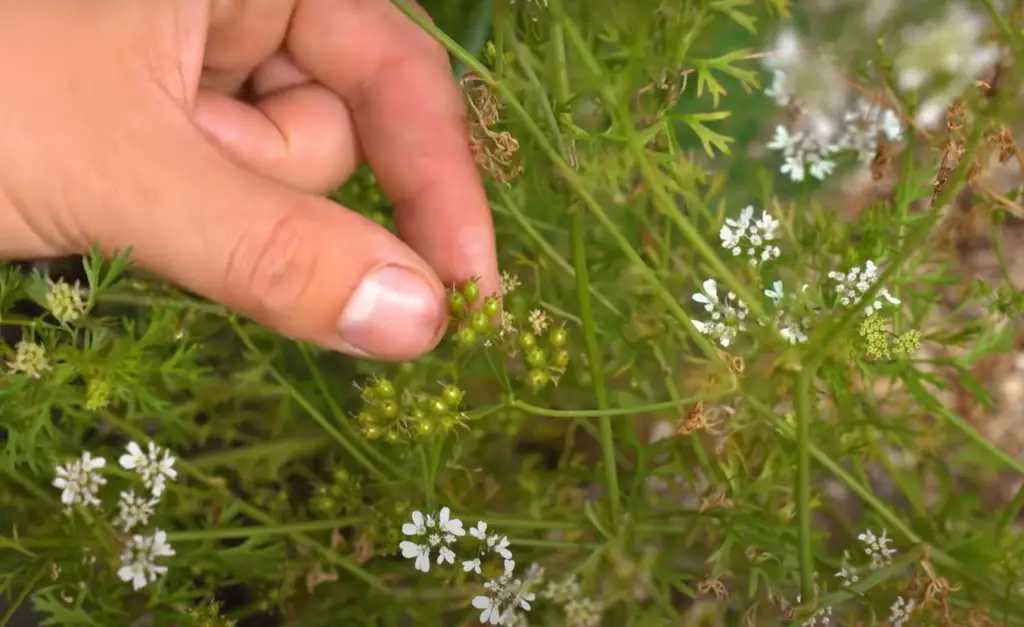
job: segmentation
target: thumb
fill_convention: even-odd
[[[384,360],[411,360],[432,348],[441,339],[447,320],[443,287],[431,268],[406,245],[379,225],[326,199],[304,194],[258,175],[229,160],[188,123],[188,127],[151,133],[145,142],[155,142],[147,152],[145,174],[130,194],[122,186],[107,205],[112,213],[93,236],[106,249],[132,247],[135,262],[196,293],[216,301],[290,337],[348,353]],[[135,197],[134,206],[126,206],[125,199]]]

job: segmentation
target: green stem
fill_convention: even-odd
[[[370,473],[379,478],[384,478],[383,473],[364,455],[362,451],[351,442],[336,428],[327,420],[325,416],[309,403],[305,398],[270,362],[254,343],[251,338],[240,325],[235,317],[231,316],[228,320],[231,327],[249,350],[262,362],[273,379],[286,390],[299,405],[359,463],[365,467]]]
[[[546,256],[560,269],[575,280],[575,271],[571,264],[562,257],[537,231],[528,221],[512,200],[507,191],[501,186],[496,186],[496,191],[501,200],[503,209],[515,219],[520,228],[532,239]],[[620,310],[592,286],[591,291],[595,299],[613,314],[620,318],[624,317]]]
[[[996,531],[996,536],[997,542],[1001,540],[1016,520],[1017,520],[1024,505],[1024,484],[1021,485],[1013,499],[1006,507],[997,524]]]
[[[368,523],[367,519],[363,517],[345,517],[327,520],[317,520],[283,524],[254,526],[222,529],[204,529],[185,531],[167,532],[168,542],[183,542],[248,538],[315,532],[354,526]]]
[[[585,241],[585,227],[586,211],[577,201],[569,209],[573,265],[576,277],[576,289],[584,339],[597,407],[602,413],[598,416],[599,436],[613,528],[617,529],[621,521],[621,498],[616,457],[615,438],[611,417],[607,412],[610,405],[606,387],[602,353],[597,337],[597,327],[591,307],[589,275]],[[556,96],[560,103],[568,102],[569,90],[564,41],[561,24],[556,21],[552,25],[552,41],[556,66],[557,86]],[[570,148],[564,141],[560,124],[547,99],[543,96],[544,110],[549,120],[562,160],[570,166],[575,166],[576,161]],[[532,83],[539,84],[529,65],[524,60],[522,64]],[[552,0],[557,7],[560,0]]]
[[[515,398],[510,399],[506,402],[509,407],[525,411],[537,416],[557,418],[582,418],[608,416],[635,416],[642,413],[649,413],[677,409],[702,399],[698,397],[687,397],[679,399],[644,405],[622,408],[592,409],[584,410],[560,410],[544,408],[526,403]]]
[[[811,402],[814,398],[812,382],[815,372],[802,368],[796,375],[795,388],[795,405],[797,426],[796,477],[795,495],[797,510],[799,563],[800,571],[801,596],[804,601],[812,600],[814,593],[814,576],[813,554],[811,542],[811,524],[810,497],[811,493],[810,458],[810,438]]]

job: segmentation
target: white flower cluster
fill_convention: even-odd
[[[778,258],[780,254],[780,248],[773,244],[779,224],[768,212],[762,212],[761,217],[754,220],[753,216],[754,210],[753,206],[747,206],[737,219],[727,218],[719,233],[722,247],[730,251],[735,256],[747,255],[750,265],[755,267],[762,263]]]
[[[884,528],[878,537],[869,529],[858,535],[858,540],[865,545],[864,552],[871,560],[870,566],[872,570],[877,570],[891,565],[892,557],[896,554],[896,550],[890,547],[891,539],[887,536],[887,532]]]
[[[129,535],[135,528],[147,525],[153,516],[168,481],[172,481],[178,477],[174,467],[175,459],[168,451],[150,442],[145,453],[137,443],[131,442],[119,460],[120,465],[127,470],[133,470],[138,474],[149,493],[143,496],[136,495],[133,489],[120,491],[118,510],[111,523],[124,533]],[[168,543],[166,533],[156,528],[152,536],[133,534],[125,541],[120,558],[122,562],[117,574],[124,582],[131,582],[135,591],[154,581],[167,572],[167,567],[156,563],[157,558],[174,556],[175,552]],[[97,492],[108,481],[99,473],[106,465],[106,459],[84,452],[80,458],[57,467],[53,486],[61,490],[61,499],[69,514],[74,506],[97,507],[102,505]]]
[[[746,304],[738,300],[734,292],[728,292],[724,300],[719,298],[716,280],[708,279],[703,283],[701,292],[693,296],[693,300],[703,305],[706,312],[710,314],[710,321],[693,320],[693,324],[699,332],[715,339],[724,347],[728,347],[739,332],[745,330],[748,308]]]
[[[897,85],[903,91],[916,92],[925,87],[933,87],[934,91],[929,96],[921,98],[916,117],[917,124],[926,129],[933,129],[941,123],[947,106],[961,95],[973,82],[994,68],[1002,53],[999,46],[982,42],[986,21],[983,16],[969,9],[961,1],[950,4],[942,18],[903,31],[903,46],[894,61]]]
[[[742,210],[738,218],[726,218],[719,232],[720,245],[735,257],[746,256],[751,267],[759,267],[780,257],[781,251],[776,243],[779,221],[766,211],[762,211],[761,217],[754,219],[755,207],[749,206]],[[693,296],[693,300],[701,305],[709,316],[708,320],[694,320],[693,324],[699,332],[714,339],[723,347],[731,346],[740,332],[746,330],[749,307],[730,291],[721,297],[717,281],[709,279],[703,282],[701,291]],[[792,312],[797,310],[799,304],[784,291],[782,281],[775,281],[771,289],[764,290],[764,294],[770,298],[776,310],[774,325],[779,334],[789,343],[796,344],[807,340],[806,332],[811,320],[805,316],[796,316]]]
[[[867,261],[862,269],[858,265],[844,273],[833,271],[828,274],[829,278],[836,282],[835,291],[839,297],[839,303],[845,307],[855,306],[859,304],[863,297],[879,279],[879,268],[871,261]],[[880,311],[885,304],[898,305],[902,302],[890,294],[884,287],[879,290],[874,299],[864,310],[865,315],[869,316]]]
[[[480,622],[497,625],[513,625],[521,621],[520,611],[529,611],[536,595],[529,590],[534,579],[528,576],[524,582],[514,576],[515,565],[507,537],[489,532],[487,523],[480,521],[468,533],[478,541],[473,558],[461,562],[463,571],[481,574],[482,559],[492,554],[504,560],[501,575],[484,583],[485,594],[472,598],[472,606],[481,611]],[[451,517],[450,507],[443,507],[436,515],[417,511],[412,512],[412,522],[403,524],[402,533],[419,541],[404,540],[398,545],[403,557],[414,560],[415,569],[425,573],[430,571],[432,551],[437,550],[436,565],[454,565],[456,558],[455,550],[458,539],[466,535],[462,521]]]
[[[790,123],[777,125],[772,139],[765,147],[782,153],[783,161],[780,171],[796,183],[811,178],[823,180],[833,173],[837,165],[835,158],[839,153],[849,150],[856,151],[861,162],[871,161],[875,154],[880,135],[888,141],[898,141],[903,135],[902,125],[896,112],[863,99],[857,100],[851,108],[848,104],[846,86],[841,73],[830,63],[808,53],[797,35],[791,31],[785,31],[779,37],[766,65],[772,73],[772,83],[764,92],[778,105],[790,111]]]
[[[900,595],[891,606],[889,620],[892,627],[903,627],[909,622],[911,614],[915,608],[916,602],[912,599],[906,600]]]
[[[788,342],[793,345],[806,342],[808,338],[807,333],[811,320],[809,316],[796,316],[789,312],[796,310],[796,304],[791,295],[785,292],[781,281],[774,281],[772,288],[764,290],[764,294],[770,298],[777,310],[774,325],[781,336]],[[804,285],[803,290],[808,289],[808,285]]]
[[[863,98],[858,100],[854,106],[844,114],[842,132],[837,142],[838,149],[855,151],[862,163],[870,162],[875,156],[877,149],[877,139],[880,135],[888,141],[893,142],[901,140],[903,136],[903,125],[897,113],[892,109],[883,107]]]

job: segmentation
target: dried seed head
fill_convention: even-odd
[[[461,81],[463,92],[470,114],[469,126],[471,147],[478,165],[483,171],[496,180],[506,184],[522,172],[522,166],[513,160],[519,148],[519,142],[508,131],[496,131],[491,128],[500,120],[501,106],[490,87],[473,74],[467,74]]]

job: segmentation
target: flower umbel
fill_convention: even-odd
[[[75,505],[98,506],[100,502],[96,495],[99,489],[107,481],[97,471],[105,466],[106,460],[101,457],[94,457],[88,452],[84,452],[80,458],[56,468],[56,476],[52,485],[62,490],[61,501],[64,505],[70,507]]]
[[[863,297],[879,279],[879,268],[871,261],[866,261],[863,270],[857,265],[844,273],[834,271],[827,274],[829,278],[836,282],[835,291],[839,297],[839,302],[843,307],[857,306]],[[891,305],[899,305],[901,301],[890,294],[884,287],[879,290],[874,299],[863,311],[867,317],[879,311],[887,303]]]
[[[151,492],[154,497],[161,496],[166,486],[167,480],[175,480],[178,474],[174,468],[175,458],[170,454],[169,450],[159,447],[151,441],[148,445],[148,449],[145,453],[136,442],[130,442],[127,447],[127,453],[119,457],[119,463],[124,469],[136,471],[142,478],[144,484]]]
[[[132,531],[137,526],[146,525],[154,513],[158,499],[136,496],[133,490],[121,491],[118,506],[118,513],[113,520],[113,523],[127,533]]]
[[[153,583],[167,571],[167,567],[156,563],[156,558],[174,556],[175,552],[167,542],[167,534],[163,531],[156,529],[154,535],[150,537],[135,535],[128,540],[121,555],[121,567],[118,571],[118,576],[122,581],[131,582],[135,590],[139,590],[148,583]]]
[[[883,529],[880,536],[876,536],[870,529],[858,535],[858,539],[866,545],[864,552],[871,558],[871,569],[875,570],[889,566],[892,560],[892,556],[896,554],[897,551],[889,546],[891,542],[891,538],[887,537],[887,531]]]
[[[748,206],[743,210],[738,218],[727,218],[719,233],[722,247],[737,257],[744,255],[748,256],[750,265],[755,267],[762,263],[779,258],[780,250],[778,246],[772,244],[779,224],[768,212],[763,211],[760,217],[755,220],[753,216],[754,212],[753,206]]]
[[[437,564],[454,564],[455,556],[452,547],[457,537],[465,535],[462,521],[450,518],[450,508],[443,507],[436,518],[432,515],[416,511],[412,512],[412,522],[403,524],[402,531],[404,535],[413,537],[424,536],[426,541],[421,543],[405,540],[398,544],[404,558],[415,560],[414,567],[421,572],[428,572],[430,567],[430,554],[432,548],[436,548],[438,552]]]
[[[7,362],[8,367],[14,372],[19,372],[36,379],[41,378],[42,374],[52,369],[46,355],[46,349],[42,344],[22,340],[15,346],[15,355],[12,361]]]
[[[724,300],[719,298],[716,280],[708,279],[703,283],[701,292],[693,296],[693,300],[703,305],[706,312],[710,313],[710,320],[706,321],[694,320],[693,323],[699,332],[716,339],[724,347],[728,347],[735,338],[739,331],[745,330],[748,308],[746,304],[739,300],[734,293],[728,292]]]
[[[495,624],[503,624],[520,609],[527,611],[531,609],[531,604],[535,599],[535,593],[524,590],[521,581],[513,576],[515,562],[511,560],[506,560],[503,574],[496,579],[487,582],[483,585],[489,594],[474,597],[472,604],[474,608],[481,610],[480,621],[484,623]]]
[[[908,622],[916,604],[913,599],[907,600],[900,596],[896,600],[891,606],[889,620],[893,627],[902,627]]]
[[[46,305],[55,318],[62,323],[70,323],[81,317],[85,310],[86,292],[77,281],[72,285],[67,283],[62,279],[55,282],[48,278],[48,290],[46,296]]]

